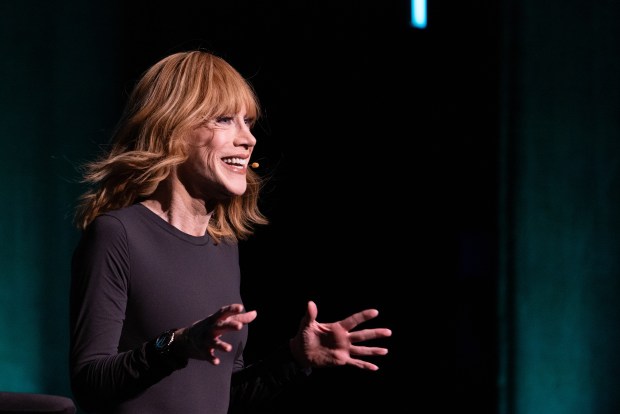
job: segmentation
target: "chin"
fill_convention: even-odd
[[[247,185],[244,184],[243,186],[233,186],[228,188],[229,195],[232,197],[238,196],[242,196],[246,191],[247,189]]]

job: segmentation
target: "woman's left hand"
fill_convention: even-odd
[[[392,333],[390,329],[384,328],[372,328],[353,331],[357,326],[378,316],[379,312],[375,309],[367,309],[353,314],[339,321],[331,323],[320,323],[316,319],[318,313],[317,306],[312,300],[307,303],[307,311],[301,322],[296,336],[290,340],[291,351],[298,363],[305,368],[318,367],[351,365],[361,369],[376,371],[380,368],[373,363],[355,357],[364,356],[379,356],[388,354],[388,348],[359,345],[355,345],[361,342],[381,338],[390,337]]]

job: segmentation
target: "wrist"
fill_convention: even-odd
[[[183,368],[188,364],[188,358],[186,341],[182,331],[177,329],[170,329],[160,334],[149,343],[149,347],[155,356],[156,361],[160,362],[164,366],[172,370]]]
[[[289,339],[289,348],[292,356],[294,360],[302,369],[307,370],[311,369],[312,365],[310,361],[307,357],[304,350],[303,343],[296,337]]]

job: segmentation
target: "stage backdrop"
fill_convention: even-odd
[[[501,413],[541,414],[620,413],[620,358],[617,353],[620,340],[620,123],[620,29],[620,6],[617,2],[545,1],[506,1],[504,12],[502,122],[502,195],[500,208],[502,237],[500,298],[501,368],[499,377]]]
[[[334,375],[332,395],[363,395],[352,402],[340,397],[336,404],[372,413],[387,405],[452,404],[453,385],[471,395],[456,398],[463,411],[515,414],[552,414],[615,413],[620,409],[618,344],[619,336],[620,161],[619,6],[614,2],[504,0],[499,22],[489,10],[496,1],[458,2],[460,7],[429,0],[429,6],[454,24],[436,44],[437,25],[430,12],[428,30],[403,47],[412,32],[398,29],[402,19],[388,20],[380,13],[407,12],[407,2],[311,2],[270,2],[261,8],[256,1],[175,3],[175,7],[156,10],[152,1],[48,2],[29,0],[0,4],[0,167],[2,171],[0,217],[0,390],[70,395],[67,371],[69,262],[78,234],[71,224],[73,204],[81,189],[75,168],[106,142],[133,78],[168,50],[182,46],[182,39],[208,38],[233,58],[255,80],[268,109],[274,143],[265,153],[282,151],[274,195],[274,244],[267,244],[255,263],[247,262],[249,303],[266,302],[260,315],[272,316],[271,334],[286,336],[301,309],[278,304],[299,305],[310,293],[323,296],[320,317],[337,318],[360,306],[378,303],[385,321],[395,329],[394,344],[379,375],[344,382]],[[484,289],[455,292],[466,305],[494,304],[469,317],[480,351],[457,335],[457,352],[468,360],[474,381],[485,381],[481,389],[465,375],[452,378],[452,333],[451,272],[459,273],[456,257],[466,257],[474,250],[484,263],[499,263],[497,269],[489,267]],[[329,243],[314,243],[317,231],[331,230]],[[501,48],[499,71],[485,59],[495,60],[495,41]],[[489,85],[498,79],[501,94],[489,95]],[[489,212],[486,195],[500,193]],[[313,413],[322,401],[314,398],[306,410]],[[288,296],[279,295],[272,286],[285,286]],[[338,279],[328,264],[338,260]],[[421,67],[425,78],[408,78]],[[298,269],[313,270],[311,282]],[[454,239],[464,240],[459,252],[454,250]],[[281,256],[296,259],[290,268]],[[279,318],[290,319],[285,332]],[[352,209],[368,216],[359,221]],[[245,46],[227,49],[228,41]],[[322,105],[314,104],[318,90]]]
[[[27,0],[22,2],[4,2],[0,7],[0,126],[1,158],[0,255],[0,331],[0,391],[36,392],[69,395],[67,367],[69,261],[78,234],[72,226],[72,208],[80,188],[75,168],[97,149],[97,142],[104,142],[115,117],[118,89],[109,86],[114,85],[116,36],[114,9],[108,5],[79,1],[48,2]]]

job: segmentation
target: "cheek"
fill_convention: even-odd
[[[191,175],[207,177],[213,176],[217,160],[207,151],[202,148],[196,148],[190,154],[187,160],[180,168],[184,171],[184,175],[189,178]]]
[[[215,161],[213,157],[213,153],[205,148],[203,147],[194,148],[190,155],[189,159],[193,165],[213,166]]]
[[[205,147],[199,151],[199,156],[202,163],[206,171],[214,171],[217,167],[218,160],[214,155],[212,151],[208,151]]]

